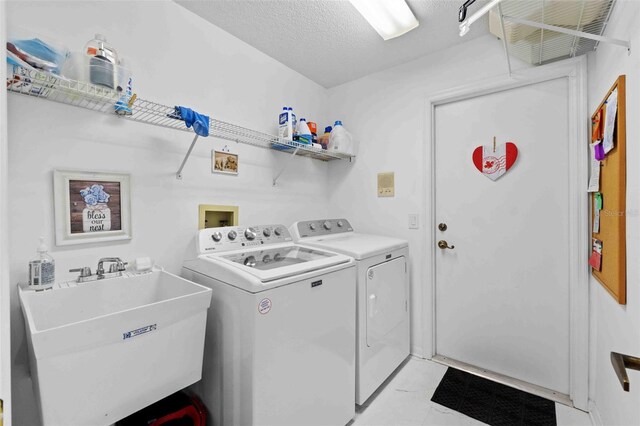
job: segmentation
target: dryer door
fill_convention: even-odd
[[[366,323],[366,339],[368,348],[385,342],[385,338],[388,334],[405,321],[407,308],[406,281],[406,262],[405,257],[399,257],[371,267],[367,270],[366,277],[367,316]]]

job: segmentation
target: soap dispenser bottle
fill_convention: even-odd
[[[40,243],[37,249],[38,254],[38,258],[30,262],[29,263],[29,284],[38,288],[43,289],[49,288],[55,283],[55,261],[48,253],[48,249],[44,242],[44,237],[40,237]]]

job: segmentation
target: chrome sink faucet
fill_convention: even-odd
[[[123,270],[124,272],[126,263],[121,260],[120,258],[116,257],[108,257],[106,258],[101,258],[98,263],[98,266],[96,271],[96,275],[101,276],[105,275],[104,267],[103,266],[104,262],[108,262],[112,263],[109,270],[109,274],[115,273],[119,273],[120,276]]]
[[[122,261],[119,257],[108,257],[99,259],[97,270],[95,275],[92,275],[90,267],[85,267],[73,269],[70,269],[69,272],[78,272],[80,273],[76,280],[79,283],[121,276],[123,271],[125,271],[127,263]],[[105,273],[104,266],[105,262],[110,264],[109,271]]]

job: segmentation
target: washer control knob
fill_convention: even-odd
[[[230,230],[227,236],[229,239],[230,240],[235,240],[237,236],[237,232],[233,230]]]
[[[222,238],[222,233],[218,231],[217,231],[212,234],[212,238],[215,242],[219,242]]]
[[[323,227],[327,230],[331,230],[332,226],[330,222],[329,221],[325,221],[323,224]]]
[[[244,234],[248,241],[249,240],[253,240],[256,238],[257,234],[254,228],[247,228],[244,233]]]
[[[271,235],[271,230],[269,228],[265,228],[263,231],[263,235],[266,237],[270,237]]]
[[[282,229],[278,227],[274,230],[274,234],[277,236],[281,236],[282,234]]]
[[[343,227],[344,223],[342,221],[338,221],[337,224],[337,225],[339,228]]]
[[[316,229],[316,224],[314,223],[310,223],[309,225],[309,229],[313,231],[317,230]]]

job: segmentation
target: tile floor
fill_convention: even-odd
[[[445,372],[447,367],[439,363],[412,357],[368,400],[366,404],[356,410],[356,416],[349,426],[442,426],[485,425],[483,423],[430,401],[430,399]],[[591,426],[591,421],[587,413],[556,403],[557,426]]]

